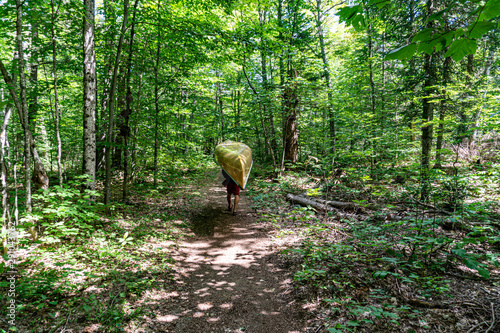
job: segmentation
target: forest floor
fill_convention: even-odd
[[[151,312],[156,315],[146,319],[145,331],[186,333],[209,332],[254,332],[297,333],[303,331],[301,310],[290,295],[293,288],[291,274],[280,268],[280,262],[271,248],[271,242],[265,230],[257,222],[256,215],[251,209],[244,191],[241,192],[241,198],[236,217],[227,211],[226,192],[221,183],[223,179],[219,177],[215,183],[209,178],[208,185],[199,189],[203,194],[197,202],[198,206],[191,219],[191,234],[183,241],[178,243],[172,256],[176,263],[175,283],[177,287],[171,292],[159,291],[151,294],[150,298],[157,301],[152,303]]]
[[[304,332],[303,315],[304,311],[293,298],[292,274],[280,268],[280,258],[271,248],[271,240],[263,227],[258,223],[257,215],[250,207],[246,191],[242,191],[237,215],[233,216],[227,209],[226,193],[219,170],[212,169],[202,175],[184,177],[152,187],[149,181],[132,188],[127,204],[118,204],[106,209],[100,216],[101,224],[85,240],[59,233],[60,238],[44,238],[37,244],[21,244],[18,258],[17,303],[16,326],[7,325],[5,310],[0,323],[0,332],[168,332],[183,333],[216,332],[293,333]],[[54,236],[54,230],[44,229],[45,234]],[[55,204],[60,207],[66,206],[65,201]],[[42,244],[52,239],[52,244]]]
[[[211,169],[204,173],[185,171],[175,176],[170,175],[153,187],[151,179],[135,182],[126,203],[95,208],[97,216],[89,210],[85,200],[79,200],[80,190],[54,190],[51,201],[36,200],[46,209],[47,218],[39,221],[41,238],[38,242],[20,241],[16,286],[16,326],[8,326],[5,307],[1,309],[0,331],[68,333],[86,332],[261,333],[420,332],[495,332],[499,325],[500,299],[498,183],[480,194],[498,202],[493,204],[472,201],[467,214],[445,219],[421,215],[411,219],[415,206],[387,204],[401,190],[387,185],[348,182],[349,188],[339,183],[330,188],[319,188],[319,178],[297,175],[279,180],[254,178],[248,189],[242,193],[237,216],[227,211],[226,193],[219,170]],[[331,199],[364,204],[363,211],[322,212],[311,208],[291,205],[285,199],[287,193],[309,193],[313,199],[325,189]],[[7,284],[0,284],[0,303],[6,303]],[[50,215],[55,208],[59,215]]]

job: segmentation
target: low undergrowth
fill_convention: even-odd
[[[374,181],[368,176],[345,174],[338,179],[325,181],[317,176],[298,172],[287,174],[276,181],[264,180],[253,189],[254,207],[264,213],[275,226],[276,243],[282,245],[285,266],[293,270],[297,296],[307,303],[315,315],[311,319],[311,331],[340,332],[470,332],[498,328],[495,317],[500,307],[498,301],[500,294],[500,242],[498,228],[498,166],[487,170],[472,170],[466,176],[448,175],[436,171],[430,181],[429,197],[426,202],[420,201],[422,185],[418,178],[406,180],[403,184],[395,183],[390,179]],[[330,200],[351,201],[363,206],[365,212],[318,212],[309,207],[292,207],[283,201],[286,193],[307,193],[311,198],[318,197]],[[274,208],[281,205],[289,208],[279,211]],[[288,243],[279,239],[290,239]]]
[[[38,193],[34,198],[33,215],[22,220],[17,230],[18,238],[15,287],[16,293],[15,298],[8,295],[9,284],[3,277],[0,286],[0,304],[7,304],[11,299],[15,300],[15,325],[5,320],[0,323],[0,332],[14,331],[29,332],[59,332],[71,329],[80,332],[85,330],[108,332],[119,332],[139,326],[149,310],[149,294],[153,291],[172,290],[175,263],[170,254],[172,249],[189,231],[189,218],[200,195],[191,185],[205,175],[199,171],[166,178],[155,187],[150,181],[137,182],[131,189],[127,203],[116,203],[106,206],[99,203],[100,199],[97,193],[81,190],[84,179],[77,179],[60,187],[56,186],[47,191]],[[8,256],[4,256],[0,264],[0,275],[9,276]],[[7,307],[1,307],[0,318],[7,318]],[[97,203],[89,205],[90,196],[97,196]],[[37,234],[37,239],[33,240],[33,228]],[[120,190],[116,187],[116,197]]]

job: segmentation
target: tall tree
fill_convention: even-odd
[[[127,196],[128,170],[129,141],[130,133],[129,121],[132,111],[131,106],[132,102],[131,79],[131,75],[133,52],[133,47],[135,32],[135,26],[137,7],[140,0],[136,0],[134,4],[133,15],[130,35],[129,50],[127,63],[126,86],[126,106],[121,115],[123,119],[122,125],[120,129],[120,133],[124,139],[124,157],[123,161],[124,177],[123,181],[122,192],[123,200],[126,200]]]
[[[52,50],[52,75],[53,79],[54,99],[54,110],[55,126],[57,149],[57,161],[58,175],[59,185],[62,185],[63,179],[62,162],[61,164],[62,154],[62,143],[60,133],[60,119],[59,102],[57,82],[57,53],[56,30],[56,20],[58,15],[59,5],[56,9],[55,5],[54,0],[51,0],[51,28]]]
[[[16,0],[16,36],[17,46],[19,79],[20,93],[20,101],[21,113],[24,130],[24,155],[25,177],[24,181],[25,187],[25,205],[28,213],[32,213],[31,190],[31,164],[30,133],[28,117],[28,110],[26,93],[26,80],[24,64],[24,50],[22,34],[23,34],[23,2],[20,0]]]
[[[120,62],[121,52],[127,25],[128,15],[129,0],[124,0],[124,8],[122,26],[119,41],[117,48],[113,74],[111,82],[111,87],[109,99],[109,105],[108,130],[107,139],[108,145],[105,156],[106,168],[105,194],[104,198],[105,204],[109,204],[111,197],[111,179],[112,175],[111,156],[111,144],[113,136],[114,126],[114,116],[115,94],[117,82],[117,78],[118,70]]]
[[[83,51],[84,67],[83,86],[84,90],[83,99],[83,104],[84,108],[83,113],[83,174],[87,175],[88,179],[85,187],[90,190],[95,190],[96,143],[96,131],[95,121],[97,99],[96,84],[97,86],[96,73],[95,44],[95,17],[94,10],[95,5],[94,0],[84,0],[85,14],[83,24]],[[92,197],[91,200],[96,199]]]
[[[2,213],[1,217],[2,221],[2,228],[1,230],[3,235],[7,235],[8,224],[11,219],[9,207],[8,176],[8,171],[10,168],[8,161],[8,141],[7,130],[11,114],[11,107],[8,103],[2,112],[3,112],[3,120],[0,132],[0,179],[2,190]],[[2,243],[4,251],[4,254],[7,253],[7,236],[2,236]],[[2,87],[0,91],[1,97],[1,101],[4,102],[4,91]]]
[[[427,200],[429,189],[429,177],[430,161],[433,136],[433,124],[432,124],[434,113],[433,97],[435,80],[435,54],[429,54],[425,53],[424,58],[423,70],[424,78],[423,89],[421,127],[421,168],[423,185],[422,190],[422,200]],[[426,9],[427,17],[431,16],[435,9],[433,0],[427,0]],[[432,21],[427,21],[427,28],[432,29],[433,25]]]

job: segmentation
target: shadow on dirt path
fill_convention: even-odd
[[[226,210],[225,188],[214,184],[208,187],[199,212],[193,216],[191,228],[194,237],[179,244],[179,249],[173,256],[178,265],[177,290],[158,298],[154,312],[155,318],[147,324],[155,332],[198,333],[211,332],[290,333],[303,332],[301,309],[294,302],[290,294],[292,290],[290,276],[283,270],[279,268],[278,256],[270,250],[270,240],[257,223],[250,209],[248,199],[242,191],[238,215],[234,216]],[[220,175],[214,183],[219,184],[223,181]]]

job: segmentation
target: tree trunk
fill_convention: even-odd
[[[474,128],[472,136],[472,140],[475,141],[479,138],[479,131],[481,115],[485,102],[486,96],[488,92],[488,88],[485,88],[483,94],[482,98],[483,100],[479,109],[474,113],[472,121]],[[492,65],[494,63],[495,49],[490,49],[486,60],[484,69],[483,74],[483,78],[485,81],[485,85],[487,85],[489,81],[489,78]]]
[[[286,121],[284,130],[285,134],[284,151],[284,160],[294,165],[298,160],[298,153],[299,131],[297,125],[297,109],[299,101],[297,94],[297,90],[295,81],[296,73],[293,69],[290,69],[289,78],[289,82],[286,86],[283,96],[284,108],[288,117]]]
[[[433,117],[433,105],[432,101],[433,87],[435,82],[434,75],[435,70],[433,54],[432,55],[424,54],[424,79],[423,92],[424,96],[422,99],[422,126],[421,130],[422,134],[421,139],[421,168],[422,184],[423,184],[421,196],[422,201],[426,201],[428,197],[429,185],[429,172],[433,133],[433,127],[432,123]],[[433,0],[428,0],[427,7],[428,16],[432,15],[433,7]],[[427,23],[427,28],[431,28],[432,24],[431,22]]]
[[[237,134],[237,140],[240,140],[240,123],[241,105],[241,93],[239,89],[238,88],[237,95],[237,99],[236,103],[237,103],[236,113],[235,126],[237,130],[236,132]]]
[[[436,159],[434,167],[439,169],[442,168],[442,153],[444,138],[444,123],[448,105],[447,96],[447,86],[450,81],[450,72],[452,61],[451,57],[446,57],[444,61],[443,68],[443,86],[441,99],[440,103],[439,114],[439,123],[437,132],[436,151]]]
[[[84,90],[83,95],[84,102],[83,119],[83,174],[88,176],[86,185],[86,189],[94,191],[95,187],[96,146],[96,128],[95,124],[96,120],[95,116],[96,112],[96,62],[94,46],[95,44],[95,36],[94,25],[95,21],[94,10],[94,0],[84,0],[84,6],[86,10],[83,25],[83,47],[84,65],[83,86]],[[90,196],[90,201],[95,201],[94,196]]]
[[[466,65],[467,71],[466,86],[468,89],[467,94],[470,101],[465,103],[464,107],[460,109],[458,116],[460,121],[457,129],[458,139],[461,144],[468,136],[469,124],[469,118],[465,110],[471,109],[473,104],[472,91],[471,91],[474,74],[474,65],[473,67],[474,59],[474,55],[470,53],[467,57],[467,67]]]
[[[6,235],[9,223],[11,220],[9,205],[8,176],[8,171],[10,168],[8,161],[8,143],[7,130],[11,114],[11,108],[8,104],[3,111],[3,119],[2,126],[0,132],[0,170],[1,168],[0,180],[2,188],[2,213],[1,217],[3,222],[2,223],[2,234]],[[2,243],[5,255],[7,252],[7,237],[3,235],[2,239]],[[1,98],[2,104],[4,101],[4,92],[2,87],[1,92]]]
[[[60,115],[58,99],[57,80],[57,61],[56,57],[57,53],[57,49],[55,29],[56,19],[57,14],[55,8],[54,0],[51,0],[51,12],[52,24],[51,28],[52,46],[52,69],[54,92],[54,101],[55,123],[55,128],[57,147],[57,157],[58,175],[59,185],[61,186],[63,182],[61,157],[62,159],[62,143],[60,135],[59,126]]]
[[[131,108],[131,104],[133,99],[132,96],[130,83],[131,79],[132,56],[133,54],[133,45],[135,33],[135,25],[137,6],[140,0],[136,0],[134,4],[132,23],[130,37],[129,52],[128,57],[127,68],[126,85],[127,89],[126,96],[126,107],[122,115],[123,119],[123,127],[119,130],[124,139],[124,159],[123,161],[124,175],[122,191],[123,200],[125,201],[127,197],[128,187],[128,157],[129,153],[128,146],[128,140],[130,136],[130,131],[129,122],[130,116],[132,112]]]
[[[37,114],[38,108],[38,68],[39,66],[37,56],[38,58],[38,48],[36,45],[38,42],[38,23],[36,18],[31,21],[31,35],[32,53],[30,61],[30,87],[31,85],[30,94],[30,102],[28,106],[28,114],[29,126],[32,133],[36,133],[35,119]]]
[[[121,52],[122,47],[126,28],[127,24],[128,14],[129,0],[124,0],[124,10],[122,26],[118,45],[114,67],[112,80],[111,85],[111,89],[109,99],[109,114],[108,119],[109,123],[108,126],[107,143],[108,143],[105,156],[106,168],[105,194],[104,199],[105,204],[109,204],[111,200],[111,180],[112,176],[111,159],[111,150],[110,148],[113,136],[114,126],[114,114],[115,94],[117,82],[117,77],[120,60]]]
[[[335,116],[333,108],[331,86],[331,77],[329,69],[329,64],[326,51],[324,31],[323,26],[323,22],[324,16],[322,12],[322,0],[316,0],[316,23],[318,31],[318,37],[320,45],[320,53],[321,59],[323,63],[323,73],[325,85],[327,92],[328,99],[327,104],[327,113],[326,117],[328,118],[329,136],[330,137],[333,155],[332,162],[332,166],[335,162],[336,144],[336,135],[335,120]]]
[[[26,79],[24,69],[24,57],[22,33],[22,18],[23,2],[20,0],[16,0],[16,12],[17,16],[16,23],[16,35],[18,58],[18,67],[20,82],[20,107],[21,113],[19,117],[23,119],[24,127],[24,155],[25,177],[24,181],[25,191],[25,204],[27,213],[32,213],[31,190],[31,159],[30,138],[31,134],[29,128],[28,112],[26,92]]]
[[[35,186],[37,188],[47,189],[49,186],[49,180],[42,162],[38,154],[34,140],[29,127],[25,125],[23,109],[22,105],[17,96],[17,93],[15,88],[15,84],[9,76],[7,71],[2,61],[0,59],[0,71],[1,71],[10,94],[18,113],[21,124],[24,130],[28,132],[28,136],[30,151],[34,161],[33,177]]]
[[[264,117],[262,111],[262,104],[261,97],[257,91],[254,87],[249,79],[245,69],[245,56],[244,58],[244,62],[242,68],[244,74],[247,81],[247,82],[255,95],[258,99],[259,107],[259,111],[262,129],[263,129],[265,141],[267,147],[271,153],[272,160],[274,169],[276,170],[277,166],[273,149],[271,145],[267,131],[264,122]]]
[[[113,127],[117,129],[113,131],[113,136],[110,142],[114,142],[114,147],[111,151],[112,157],[112,164],[111,162],[112,169],[121,169],[122,165],[122,156],[124,139],[121,130],[124,125],[124,119],[122,115],[126,108],[126,74],[123,72],[127,69],[120,65],[118,74],[117,79],[117,86],[115,94],[116,98],[115,99],[117,106],[114,113],[118,113],[118,115],[114,121]]]
[[[158,25],[157,46],[156,59],[154,71],[155,73],[155,85],[154,89],[155,99],[155,127],[154,138],[155,136],[154,145],[154,186],[157,186],[158,162],[158,144],[159,146],[158,137],[158,132],[159,112],[160,114],[159,105],[159,95],[158,78],[160,58],[161,34],[161,29]],[[160,15],[160,7],[161,9],[160,1],[158,1],[158,19]]]

